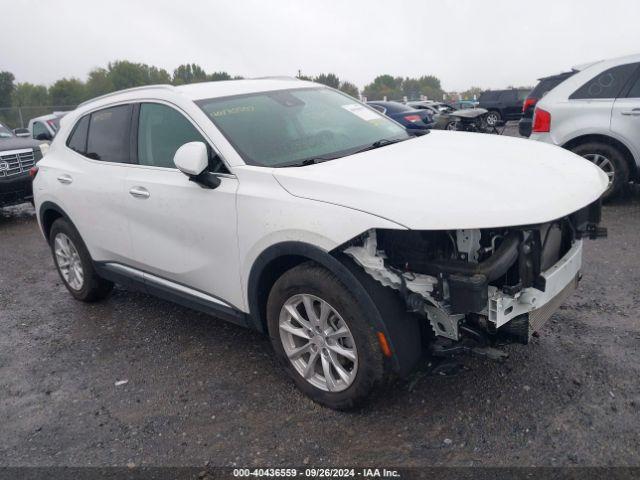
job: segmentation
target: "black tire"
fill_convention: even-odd
[[[68,221],[63,218],[55,220],[50,230],[49,239],[52,254],[56,268],[65,286],[75,299],[85,302],[94,302],[106,298],[110,293],[113,287],[113,283],[99,277],[95,271],[92,260],[88,251],[78,232]],[[71,241],[79,256],[84,276],[80,289],[73,288],[65,278],[58,263],[58,259],[55,250],[55,240],[59,234],[63,234]]]
[[[457,129],[457,122],[453,121],[451,121],[446,124],[444,129],[450,131],[456,131]]]
[[[591,161],[594,156],[598,155],[607,159],[613,167],[613,180],[610,180],[609,186],[602,196],[603,201],[613,198],[617,195],[622,192],[629,180],[629,167],[623,155],[618,149],[611,145],[599,142],[589,142],[573,147],[571,151]],[[607,169],[602,169],[607,173]]]
[[[336,276],[324,268],[312,262],[308,262],[293,268],[282,275],[275,283],[269,295],[267,306],[268,329],[272,344],[278,358],[299,389],[316,402],[333,409],[344,410],[352,408],[362,403],[369,395],[373,389],[385,380],[385,361],[375,331],[368,321],[363,309],[349,291]],[[352,334],[357,352],[358,367],[353,381],[346,389],[336,392],[330,392],[314,386],[299,373],[287,356],[281,339],[279,326],[280,312],[288,299],[301,294],[313,295],[329,303],[343,319]]]
[[[487,124],[491,127],[497,126],[497,125],[502,119],[502,117],[499,111],[495,110],[490,110],[486,115],[485,120]]]

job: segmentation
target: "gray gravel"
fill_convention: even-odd
[[[373,399],[364,409],[350,413],[335,412],[314,404],[299,393],[277,366],[266,337],[143,294],[117,289],[109,300],[91,306],[73,300],[60,282],[30,207],[3,209],[0,219],[0,465],[212,465],[381,465],[410,466],[439,465],[640,465],[640,323],[637,316],[640,303],[640,192],[636,189],[626,198],[604,208],[604,224],[609,227],[609,239],[587,242],[582,286],[550,321],[532,345],[507,347],[510,357],[504,365],[476,358],[465,358],[463,371],[451,376],[420,374]]]

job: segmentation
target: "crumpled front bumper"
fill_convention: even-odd
[[[582,262],[582,253],[583,245],[582,240],[576,240],[570,250],[555,264],[541,274],[545,281],[545,292],[532,287],[526,288],[512,296],[505,293],[493,286],[489,286],[489,296],[486,314],[490,323],[497,329],[519,316],[528,314],[528,329],[530,334],[542,327],[542,326],[577,287],[579,281]]]

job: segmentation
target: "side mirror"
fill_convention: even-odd
[[[13,130],[13,133],[18,137],[24,138],[26,137],[30,137],[31,135],[30,131],[28,129],[24,128],[17,128]]]
[[[220,185],[221,181],[218,177],[207,171],[209,157],[206,145],[202,142],[190,142],[181,146],[176,152],[173,159],[176,166],[181,172],[188,176],[190,181],[197,183],[202,187],[212,189],[216,188]]]

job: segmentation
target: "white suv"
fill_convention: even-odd
[[[131,89],[95,99],[66,116],[48,154],[39,164],[34,183],[38,219],[64,284],[75,298],[88,302],[106,298],[115,281],[269,334],[277,354],[298,387],[315,400],[334,408],[350,408],[391,373],[405,375],[415,365],[427,343],[437,355],[471,350],[494,356],[493,341],[505,335],[525,343],[579,282],[583,236],[599,236],[599,198],[608,183],[605,175],[590,163],[560,148],[499,136],[437,132],[413,138],[400,125],[341,92],[310,82],[275,78]]]
[[[640,181],[640,54],[595,63],[574,69],[579,71],[549,92],[536,106],[531,139],[547,142],[564,147],[588,159],[601,168],[609,176],[609,186],[603,198],[613,197],[629,180]]]

